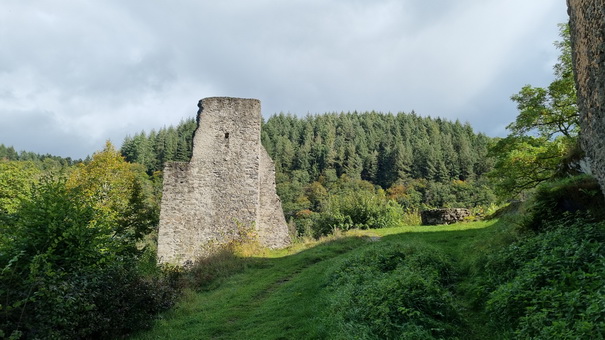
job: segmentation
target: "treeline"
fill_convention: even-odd
[[[44,168],[55,167],[64,167],[73,165],[77,163],[82,162],[82,160],[74,160],[69,157],[65,158],[48,154],[38,154],[33,152],[25,151],[18,152],[11,146],[5,146],[4,144],[0,144],[0,160],[15,161],[30,161],[35,163],[40,167]]]
[[[470,125],[445,120],[421,117],[413,113],[383,114],[375,112],[355,113],[331,113],[300,118],[290,114],[279,114],[271,117],[263,125],[261,137],[263,144],[274,161],[278,173],[291,176],[297,171],[297,176],[304,176],[309,183],[318,179],[325,170],[334,169],[338,177],[345,173],[352,178],[361,178],[387,189],[398,180],[421,179],[441,182],[477,179],[491,169],[492,164],[487,152],[490,138],[480,133],[475,133]],[[127,161],[145,165],[148,172],[161,171],[166,161],[187,161],[191,158],[193,136],[196,126],[195,119],[182,120],[177,127],[167,127],[126,137],[120,150]]]
[[[270,117],[262,126],[261,141],[275,163],[277,188],[286,216],[300,233],[325,234],[336,228],[345,229],[352,228],[383,227],[398,219],[396,215],[417,215],[418,211],[425,208],[450,206],[476,208],[479,212],[492,203],[495,198],[484,174],[493,168],[491,158],[487,156],[490,137],[474,132],[470,125],[446,120],[421,117],[413,113],[384,114],[375,112],[331,113],[301,117],[289,114],[280,114]],[[178,126],[140,133],[125,139],[121,151],[127,161],[143,164],[149,174],[162,170],[166,161],[187,161],[191,158],[193,134],[197,124],[192,118],[181,122]],[[353,216],[345,201],[360,201],[373,205],[362,208],[377,213]],[[386,219],[379,217],[387,210],[392,218]]]
[[[490,139],[485,135],[475,133],[469,124],[462,124],[458,121],[452,122],[438,118],[434,119],[418,116],[414,113],[383,114],[375,112],[354,113],[332,113],[320,115],[311,115],[301,118],[291,115],[281,114],[271,117],[264,125],[262,131],[262,142],[276,164],[277,172],[291,176],[297,171],[303,171],[309,182],[316,180],[328,169],[334,169],[339,177],[344,173],[353,178],[359,178],[381,186],[385,190],[399,180],[414,179],[423,179],[440,182],[477,179],[490,170],[492,166],[487,154]]]
[[[171,126],[162,128],[157,131],[153,130],[147,134],[144,130],[135,135],[126,137],[123,143],[120,151],[128,162],[141,164],[145,166],[149,174],[158,171],[162,171],[165,163],[169,161],[179,161],[186,162],[190,160],[192,151],[193,134],[197,126],[196,121],[192,118],[180,122],[176,128]]]
[[[437,118],[421,117],[413,113],[384,114],[375,112],[332,113],[302,117],[283,114],[272,116],[263,126],[261,140],[275,163],[277,188],[286,217],[300,234],[322,235],[337,229],[388,227],[398,223],[417,224],[419,210],[437,207],[470,207],[478,214],[482,213],[496,201],[491,186],[484,175],[493,168],[491,158],[487,156],[490,138],[474,132],[470,125]]]

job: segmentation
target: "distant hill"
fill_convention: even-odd
[[[363,179],[388,189],[397,179],[418,178],[443,182],[478,178],[491,169],[492,164],[487,156],[488,145],[492,139],[483,134],[474,132],[470,125],[437,118],[421,117],[413,113],[386,114],[373,112],[331,113],[301,117],[290,114],[280,114],[270,117],[263,125],[262,142],[275,163],[277,172],[290,175],[295,171],[304,172],[307,183],[316,180],[325,170],[334,169],[338,176],[345,174]],[[193,118],[181,122],[177,127],[165,127],[148,133],[143,131],[124,140],[121,151],[128,161],[146,165],[148,172],[161,171],[166,161],[188,161],[191,156],[191,143],[196,124]]]

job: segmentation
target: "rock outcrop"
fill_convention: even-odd
[[[182,265],[199,257],[209,255],[209,245],[223,244],[238,237],[244,229],[253,229],[260,244],[272,248],[288,246],[290,238],[280,201],[275,190],[275,169],[273,163],[260,141],[261,117],[259,100],[221,97],[204,98],[199,103],[198,126],[194,136],[192,157],[189,163],[168,163],[165,168],[158,240],[158,262]]]
[[[467,209],[461,208],[443,208],[441,209],[437,209],[425,210],[421,212],[422,225],[431,225],[450,224],[462,221],[467,217],[471,216],[471,212]]]
[[[605,195],[605,0],[567,0],[569,19],[572,47],[572,55],[580,116],[581,135],[582,147],[591,161],[592,172],[598,180],[602,190]]]

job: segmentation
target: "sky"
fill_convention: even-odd
[[[470,123],[475,130],[491,136],[506,136],[506,126],[514,120],[518,112],[510,97],[525,85],[546,86],[553,80],[552,68],[559,54],[552,42],[559,40],[557,24],[567,22],[566,2],[562,0],[226,0],[218,1],[193,0],[1,0],[0,5],[0,143],[16,149],[79,159],[101,150],[108,139],[119,147],[126,136],[178,124],[181,120],[195,117],[199,99],[215,96],[260,98],[264,119],[281,112],[299,115],[354,111],[407,112]]]

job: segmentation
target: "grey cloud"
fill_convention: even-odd
[[[44,146],[58,154],[74,151],[73,157],[83,157],[102,147],[103,139],[111,138],[118,145],[125,135],[176,123],[184,117],[194,117],[197,100],[205,96],[222,95],[261,98],[265,116],[282,111],[300,114],[355,110],[406,111],[467,121],[480,130],[496,134],[517,114],[508,97],[526,83],[540,85],[551,77],[550,65],[558,53],[551,45],[557,34],[556,23],[566,20],[565,4],[544,0],[526,1],[472,0],[452,1],[438,0],[322,1],[232,0],[211,2],[207,1],[177,0],[168,2],[128,1],[78,2],[59,0],[52,3],[8,0],[0,5],[0,120],[17,130],[35,116],[15,120],[14,112],[53,112],[56,119],[47,121],[49,131],[23,129],[23,139],[3,131],[0,143],[14,144],[17,149]],[[24,144],[26,139],[46,140],[37,144]],[[71,144],[79,144],[77,151]]]
[[[67,157],[77,158],[90,152],[91,148],[99,148],[103,145],[96,145],[80,135],[69,133],[62,129],[63,124],[58,120],[56,115],[52,112],[46,111],[18,111],[6,112],[4,110],[0,127],[0,140],[5,141],[12,141],[7,145],[13,145],[17,151],[34,151],[41,154],[49,154]],[[6,144],[6,142],[0,142]]]

